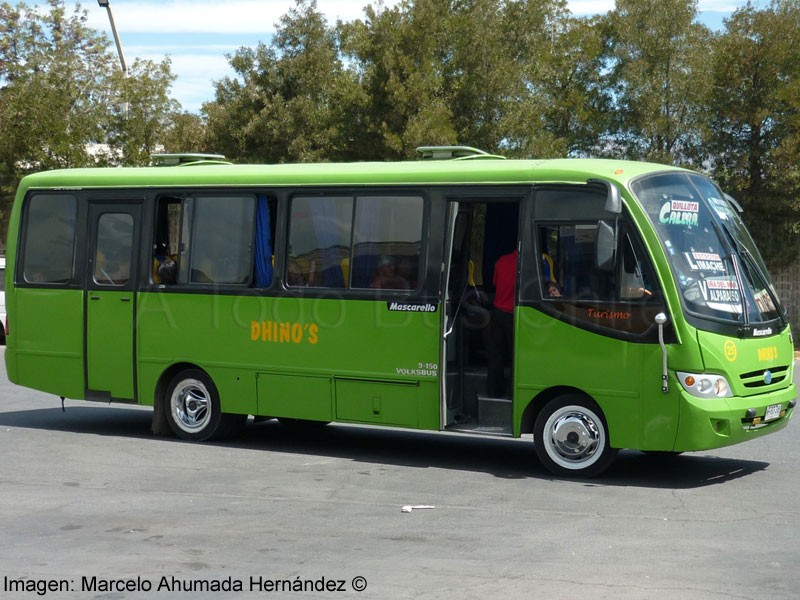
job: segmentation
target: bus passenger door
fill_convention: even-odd
[[[109,399],[134,400],[135,293],[140,226],[141,205],[132,203],[120,204],[90,204],[89,217],[89,237],[86,303],[86,384],[89,399]]]
[[[491,326],[494,295],[494,272],[497,261],[503,256],[513,257],[512,266],[506,271],[512,284],[517,272],[514,252],[517,248],[520,204],[527,190],[483,189],[472,195],[459,195],[448,202],[448,226],[444,259],[445,263],[442,327],[442,397],[440,409],[442,428],[466,432],[497,435],[511,435],[513,411],[513,312],[507,310],[508,324],[496,319],[494,333]]]

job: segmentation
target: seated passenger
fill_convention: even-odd
[[[409,282],[405,279],[397,274],[397,268],[395,259],[390,256],[382,256],[379,261],[376,273],[371,283],[370,287],[376,289],[410,289]]]
[[[403,279],[407,284],[407,289],[416,289],[418,285],[417,267],[413,261],[409,258],[403,258],[400,262],[397,269],[397,276]]]
[[[544,289],[547,297],[555,298],[563,296],[562,292],[556,281],[554,274],[554,266],[552,258],[546,253],[542,253],[542,269],[544,277]]]
[[[157,272],[158,278],[162,284],[169,285],[176,285],[178,273],[177,264],[174,260],[166,259],[158,267]]]
[[[290,258],[287,267],[287,285],[294,287],[302,287],[306,285],[306,281],[301,267],[296,259]]]

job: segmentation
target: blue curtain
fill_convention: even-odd
[[[271,285],[273,277],[272,251],[271,240],[269,203],[266,196],[257,196],[256,234],[255,257],[256,282],[258,287],[265,288]]]

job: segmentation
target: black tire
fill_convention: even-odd
[[[581,477],[585,478],[597,476],[608,468],[616,457],[619,450],[610,446],[607,423],[602,412],[595,402],[577,393],[558,397],[547,403],[537,417],[534,428],[534,436],[536,452],[543,465],[555,475],[565,477]]]
[[[167,420],[171,429],[179,438],[191,441],[204,441],[232,434],[246,422],[247,415],[231,414],[223,414],[217,389],[211,378],[204,372],[198,369],[187,369],[177,374],[169,384],[164,400]]]

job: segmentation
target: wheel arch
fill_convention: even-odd
[[[536,419],[541,411],[548,402],[557,397],[569,394],[578,394],[591,401],[596,404],[596,400],[591,396],[582,390],[578,388],[570,386],[555,386],[542,391],[531,399],[523,411],[520,423],[520,434],[533,433]]]

